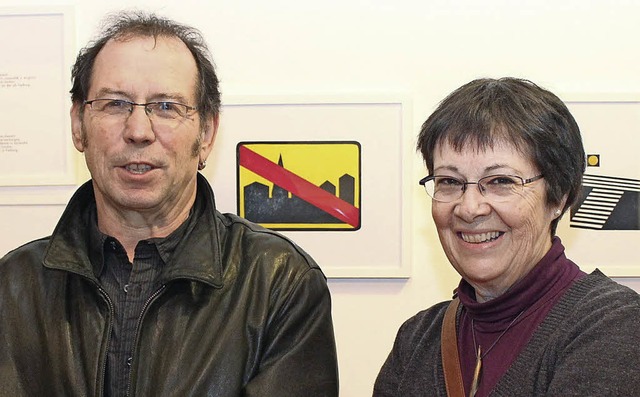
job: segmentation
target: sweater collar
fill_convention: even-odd
[[[555,295],[554,291],[563,289],[567,284],[572,282],[580,270],[575,264],[566,258],[560,237],[553,237],[551,248],[534,268],[522,279],[516,283],[502,295],[487,302],[480,303],[476,301],[474,288],[466,280],[462,279],[457,290],[462,304],[467,310],[469,316],[478,320],[485,321],[497,322],[512,318],[522,311],[529,309],[533,310]]]

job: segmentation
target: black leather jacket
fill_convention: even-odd
[[[161,275],[163,285],[146,304],[138,326],[131,371],[130,396],[338,396],[336,354],[329,294],[324,275],[312,259],[291,241],[233,215],[215,212],[213,193],[203,176],[198,177],[198,194],[206,198],[206,210],[180,244]],[[0,260],[0,396],[103,396],[107,346],[110,338],[113,309],[109,299],[97,280],[88,257],[88,229],[86,215],[94,204],[93,189],[89,181],[72,198],[51,237],[31,242],[9,253]]]

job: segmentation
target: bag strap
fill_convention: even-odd
[[[444,317],[441,335],[441,348],[442,362],[445,378],[445,383],[448,397],[465,397],[464,386],[462,378],[460,362],[459,358],[457,340],[456,319],[457,311],[460,302],[458,296],[452,300],[447,309]]]

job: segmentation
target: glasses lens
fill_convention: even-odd
[[[444,176],[437,176],[425,182],[425,187],[427,194],[437,201],[446,202],[450,202],[458,199],[462,195],[464,183],[456,178]]]
[[[181,117],[186,117],[190,108],[186,105],[173,102],[163,101],[161,102],[154,102],[147,104],[147,108],[150,115],[154,115],[161,119],[172,120]]]
[[[482,178],[477,182],[483,194],[490,200],[495,201],[503,201],[507,200],[516,193],[522,191],[524,183],[523,179],[517,176],[505,175],[493,175]]]
[[[131,113],[132,105],[130,102],[122,100],[108,99],[99,99],[91,102],[90,105],[93,110],[103,112],[109,115],[119,115]]]

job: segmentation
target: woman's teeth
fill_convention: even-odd
[[[501,234],[500,232],[494,231],[490,232],[475,234],[469,234],[461,233],[461,236],[464,241],[470,243],[480,243],[492,241],[498,238]]]

